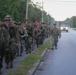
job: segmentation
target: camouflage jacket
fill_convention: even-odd
[[[51,31],[51,33],[52,37],[57,38],[59,37],[57,36],[61,36],[61,33],[59,29],[57,28],[53,28]]]
[[[22,26],[19,26],[18,29],[19,36],[19,40],[23,40],[22,39],[24,40],[27,35],[28,37],[28,34],[26,28]]]
[[[8,26],[7,25],[3,23],[4,24],[0,25],[0,45],[4,43],[4,46],[9,47],[9,38],[10,36],[8,30]]]
[[[9,33],[10,37],[9,41],[12,42],[19,42],[19,39],[18,28],[16,25],[13,25],[9,26]]]

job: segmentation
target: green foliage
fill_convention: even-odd
[[[26,1],[28,0],[0,0],[0,18],[3,22],[5,16],[8,14],[12,16],[11,17],[13,18],[13,20],[24,22],[26,15]],[[42,12],[40,7],[40,9],[36,7],[36,5],[32,2],[30,1],[32,0],[29,0],[29,7],[28,14],[28,18],[31,22],[35,22],[35,21],[38,17],[38,19],[41,23]],[[47,20],[48,15],[47,14],[44,10],[44,22],[47,24],[48,21]],[[51,18],[51,17],[50,16],[50,18]]]
[[[76,16],[73,16],[72,19],[72,25],[75,29],[76,27]]]
[[[67,18],[65,21],[65,23],[69,25],[73,28],[76,28],[76,16],[72,16],[71,18]]]

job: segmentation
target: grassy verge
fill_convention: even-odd
[[[76,28],[71,28],[75,30],[76,30]]]
[[[37,62],[40,58],[41,60],[41,55],[45,49],[48,49],[50,47],[51,37],[42,45],[41,44],[39,48],[38,49],[38,50],[31,54],[29,54],[29,56],[24,59],[15,70],[11,71],[8,75],[29,75],[28,71],[33,67],[35,62]]]

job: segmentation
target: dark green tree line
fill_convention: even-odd
[[[9,16],[10,14],[13,19],[14,20],[24,22],[26,15],[26,0],[0,0],[0,18],[3,22],[5,15],[9,14]],[[32,2],[30,1],[32,0],[29,0],[29,4],[28,9],[29,7],[28,14],[28,18],[31,22],[35,22],[36,18],[37,19],[41,22],[42,13],[41,9],[36,7],[36,5]],[[44,23],[48,24],[48,16],[46,12],[44,10],[43,14],[44,12]],[[50,24],[50,21],[52,18],[49,14],[49,20],[50,18],[49,22]]]
[[[71,18],[67,18],[64,22],[70,26],[71,27],[72,27],[76,28],[76,16],[72,16]]]

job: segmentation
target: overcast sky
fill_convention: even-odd
[[[73,16],[76,16],[76,0],[33,0],[35,2],[43,3],[41,2],[43,1],[44,3],[44,9],[47,13],[48,11],[50,15],[54,18],[56,19],[54,20],[61,21],[62,21],[66,19],[67,18],[69,18]]]

